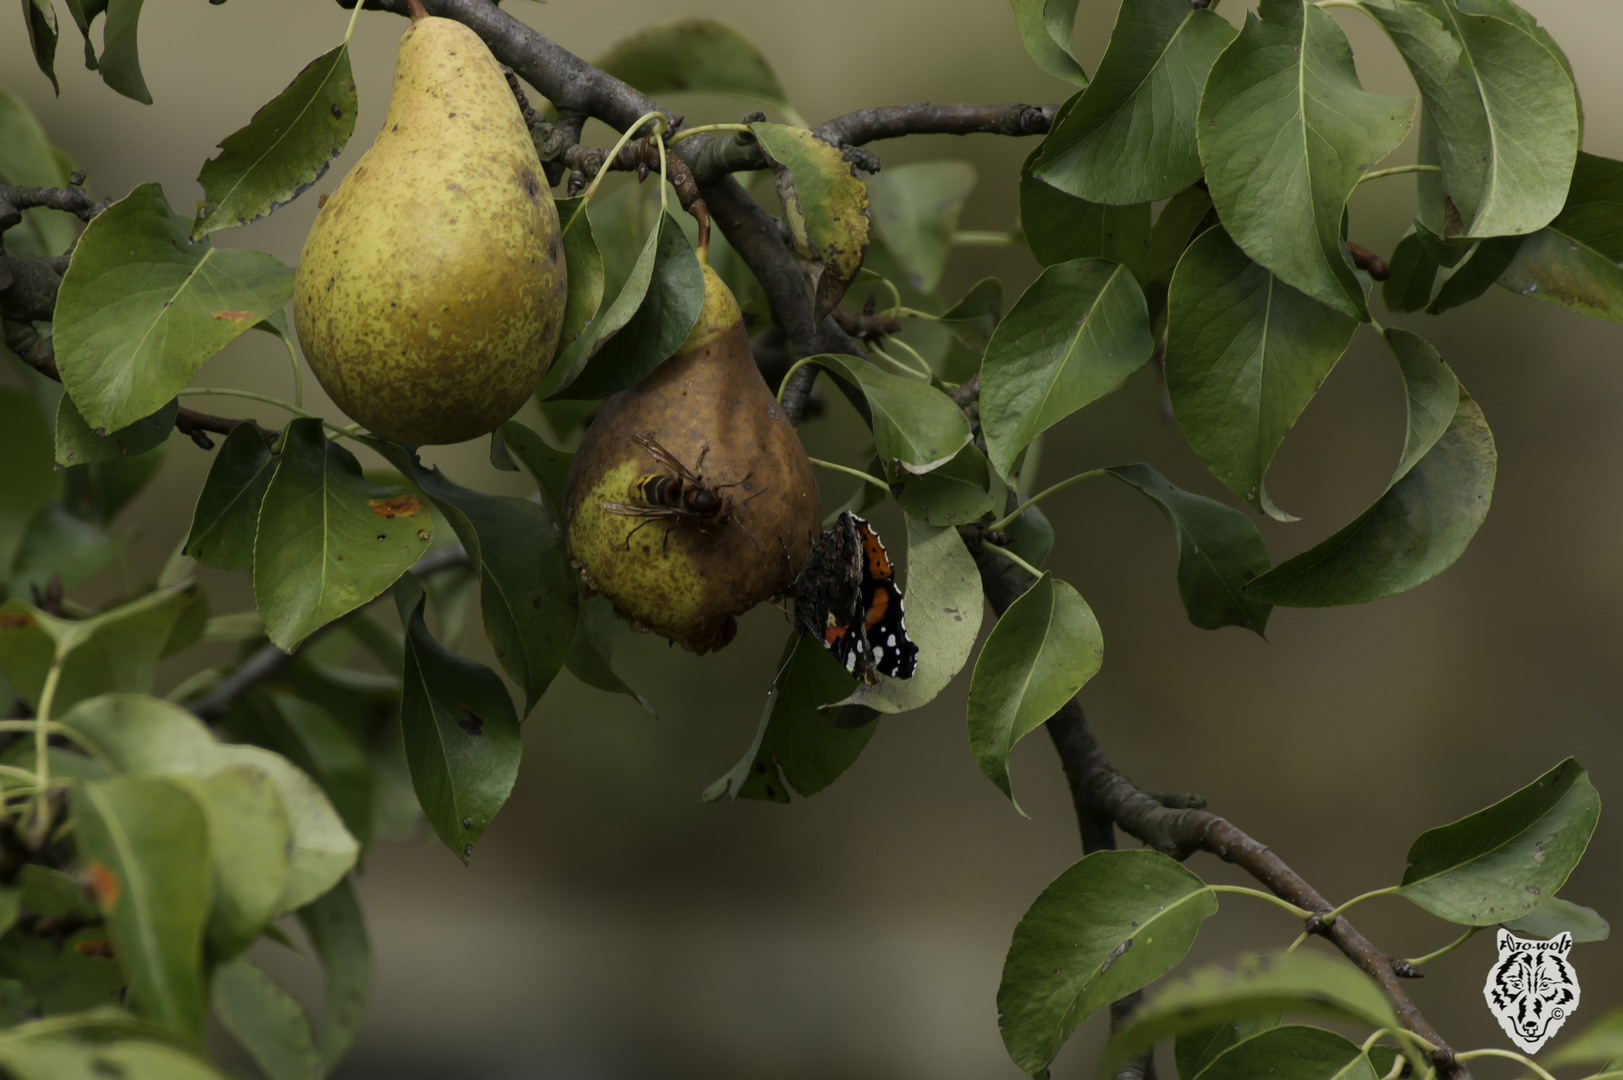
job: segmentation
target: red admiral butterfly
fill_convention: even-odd
[[[833,526],[816,540],[795,589],[795,612],[802,627],[822,643],[848,671],[872,685],[880,674],[902,680],[914,675],[919,650],[906,634],[902,593],[894,579],[894,569],[881,540],[866,520],[844,511]]]

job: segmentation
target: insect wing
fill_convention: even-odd
[[[691,471],[669,451],[650,436],[640,433],[633,435],[633,439],[654,459],[672,470],[684,482],[696,485],[701,483],[700,477]]]
[[[868,522],[852,514],[863,552],[862,573],[863,631],[874,668],[882,674],[899,679],[911,678],[916,669],[918,648],[908,637],[905,626],[903,595],[894,578],[894,567],[882,542]]]

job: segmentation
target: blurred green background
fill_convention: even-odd
[[[622,643],[616,664],[658,708],[659,718],[561,676],[526,725],[526,757],[516,790],[466,870],[433,838],[374,847],[360,881],[376,958],[371,1014],[343,1077],[1016,1077],[998,1038],[994,996],[1011,929],[1029,902],[1080,850],[1065,787],[1048,739],[1035,733],[1013,755],[1023,820],[975,768],[963,729],[967,671],[928,709],[887,721],[846,776],[812,801],[700,805],[697,794],[747,748],[787,627],[776,610],[752,613],[732,648],[700,659],[635,634]],[[1605,800],[1622,790],[1623,424],[1623,330],[1498,290],[1442,317],[1393,317],[1431,338],[1485,410],[1501,454],[1493,511],[1464,558],[1443,576],[1408,595],[1353,609],[1274,612],[1266,642],[1240,629],[1206,633],[1187,624],[1173,586],[1174,545],[1154,507],[1122,485],[1073,487],[1045,506],[1061,538],[1048,565],[1090,600],[1106,632],[1106,665],[1082,697],[1115,764],[1146,787],[1191,791],[1272,847],[1332,900],[1397,881],[1412,836],[1494,801],[1571,753],[1591,770]],[[78,64],[79,40],[61,7],[60,100],[34,67],[14,12],[0,37],[0,88],[24,98],[101,195],[156,179],[183,213],[200,194],[194,178],[214,146],[341,36],[349,13],[319,0],[148,5],[140,45],[153,107],[122,99]],[[860,106],[918,101],[1060,101],[1068,90],[1027,61],[1005,3],[833,0],[811,6],[728,0],[508,3],[512,13],[588,59],[647,23],[688,15],[726,19],[762,44],[799,111],[813,123]],[[1381,492],[1403,441],[1402,385],[1383,348],[1363,331],[1280,451],[1268,487],[1301,523],[1258,522],[1276,561],[1311,545],[1361,510]],[[1226,500],[1162,414],[1158,380],[1148,369],[1117,394],[1056,427],[1041,459],[1044,483],[1095,466],[1147,460],[1178,484]],[[1585,150],[1623,159],[1623,8],[1607,0],[1524,0],[1569,53],[1588,112]],[[385,109],[400,18],[364,13],[353,46],[362,112],[351,147],[311,192],[259,224],[214,238],[295,261],[317,204],[367,147]],[[91,602],[152,576],[182,534],[211,456],[176,438],[156,484],[118,523],[129,557],[80,591]],[[980,172],[961,227],[1004,230],[1014,222],[1017,168],[1032,140],[932,137],[873,145],[886,164],[958,157]],[[1458,1047],[1504,1044],[1479,994],[1493,948],[1484,934],[1410,986],[1429,1018]],[[1195,945],[1195,961],[1288,943],[1296,926],[1271,907],[1230,896]],[[246,334],[207,367],[198,382],[288,395],[285,357],[272,338]],[[1563,896],[1623,916],[1623,832],[1609,814]],[[1391,898],[1359,910],[1357,925],[1393,955],[1420,955],[1452,939],[1454,930]],[[1411,179],[1372,182],[1352,200],[1352,239],[1389,253],[1413,212]],[[1583,1007],[1553,1047],[1623,998],[1623,941],[1577,947]],[[987,273],[1003,277],[1011,303],[1038,268],[1023,251],[974,247],[953,254],[942,292],[951,299]],[[1413,92],[1390,45],[1355,13],[1340,10],[1368,88]],[[812,454],[861,463],[861,436],[842,402],[802,430]],[[488,468],[482,441],[434,455],[461,482],[518,493],[523,481]],[[1091,72],[1114,22],[1115,4],[1081,0],[1076,48]],[[1056,1077],[1092,1076],[1104,1028],[1095,1016],[1060,1055]],[[215,614],[251,607],[247,577],[202,570]],[[692,123],[736,120],[750,105],[680,96],[667,102]],[[262,959],[306,996],[320,993],[314,963],[272,948]],[[1190,865],[1211,880],[1243,880],[1202,856]],[[476,628],[460,646],[490,662]],[[192,403],[240,416],[242,401]],[[824,488],[830,506],[850,492],[837,480]],[[1484,1063],[1478,1076],[1515,1075]]]

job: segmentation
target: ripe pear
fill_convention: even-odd
[[[657,632],[700,654],[726,645],[736,633],[735,616],[790,591],[821,528],[820,501],[809,460],[794,430],[754,363],[737,301],[712,268],[704,264],[704,307],[695,327],[677,352],[636,385],[606,400],[585,433],[568,472],[564,502],[567,549],[588,587],[607,596],[634,629]],[[646,482],[649,477],[684,479],[684,497],[672,508],[650,503],[652,496],[670,486]],[[683,478],[676,464],[701,480]],[[670,456],[663,461],[649,443]]]
[[[295,286],[295,325],[307,359],[324,388],[346,414],[379,435],[411,444],[459,442],[492,431],[525,404],[552,363],[568,290],[557,210],[519,108],[495,59],[474,32],[448,18],[416,17],[401,39],[387,118],[375,142],[319,209],[298,265]]]

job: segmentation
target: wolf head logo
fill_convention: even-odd
[[[1483,993],[1489,1007],[1510,1039],[1525,1052],[1536,1053],[1579,1005],[1580,987],[1568,957],[1572,944],[1571,935],[1565,932],[1548,941],[1520,939],[1501,927],[1497,935],[1499,959],[1490,971]]]

